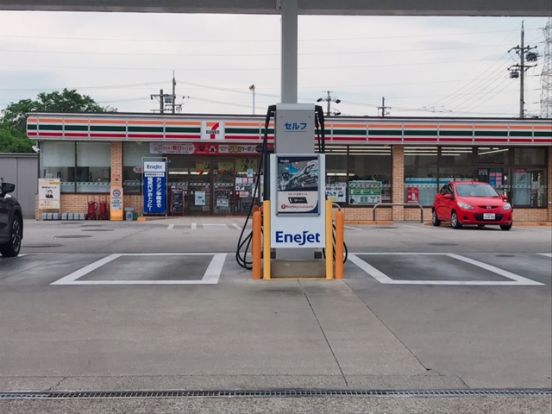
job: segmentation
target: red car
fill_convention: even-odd
[[[499,195],[488,183],[467,181],[455,181],[444,185],[436,196],[432,208],[432,225],[439,226],[442,221],[450,221],[452,227],[457,229],[465,225],[475,225],[482,227],[488,224],[499,225],[502,230],[510,230],[512,226],[512,216],[513,210],[511,204],[507,202],[506,196]]]

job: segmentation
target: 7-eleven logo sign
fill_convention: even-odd
[[[213,141],[224,140],[224,121],[202,121],[202,129],[201,140],[208,141]]]

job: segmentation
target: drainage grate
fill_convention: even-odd
[[[40,244],[23,244],[22,247],[25,248],[48,248],[59,247],[63,247],[63,245],[62,244],[50,243],[44,243]]]
[[[57,238],[86,238],[93,237],[90,235],[60,235],[56,236],[53,237]]]
[[[194,397],[239,397],[262,398],[275,398],[288,397],[295,398],[318,397],[372,397],[376,396],[399,397],[438,397],[436,398],[493,396],[500,397],[533,397],[552,396],[552,389],[525,388],[523,389],[433,389],[411,390],[376,389],[283,389],[249,390],[155,390],[147,391],[143,390],[133,391],[70,391],[22,392],[0,392],[0,400],[45,399],[92,399],[99,398],[103,399],[116,398],[171,398]]]

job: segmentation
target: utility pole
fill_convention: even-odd
[[[541,115],[542,118],[552,118],[552,18],[549,18],[545,27],[543,30],[544,34],[544,59],[543,68],[541,74],[541,99],[540,103]]]
[[[173,70],[172,85],[172,114],[175,114],[176,104],[176,92],[175,94],[176,83],[174,71]]]
[[[255,93],[256,87],[255,89],[255,84],[251,84],[249,87],[249,89],[252,93],[252,115],[255,115]]]
[[[165,105],[169,107],[172,114],[175,114],[177,110],[180,112],[182,108],[182,104],[176,104],[176,83],[174,71],[173,70],[172,85],[172,94],[164,94],[163,88],[162,90],[161,88],[159,94],[151,94],[150,97],[151,100],[155,99],[159,100],[159,110],[160,114],[164,114],[165,110]]]
[[[159,105],[160,103],[159,110],[160,114],[163,114],[164,112],[164,96],[163,89],[160,89],[159,94],[151,94],[150,97],[151,100],[155,99],[159,99]]]
[[[512,65],[507,69],[510,71],[510,78],[520,78],[520,96],[519,100],[520,112],[519,118],[525,118],[525,102],[524,93],[525,73],[528,69],[536,66],[536,64],[532,65],[527,65],[524,61],[532,62],[536,62],[538,57],[536,52],[530,52],[538,47],[534,46],[525,46],[524,39],[524,23],[522,20],[521,33],[521,44],[511,48],[508,52],[515,51],[520,59],[520,63]]]
[[[341,111],[334,111],[332,114],[331,107],[331,103],[333,102],[337,104],[341,103],[341,99],[333,99],[331,95],[331,91],[327,90],[329,91],[326,91],[327,94],[326,98],[318,98],[316,102],[320,102],[324,101],[327,103],[326,116],[334,115],[336,116],[341,115]]]
[[[379,111],[380,109],[381,111],[381,116],[382,118],[389,114],[390,113],[385,110],[387,109],[391,109],[391,107],[385,106],[385,97],[382,97],[382,102],[381,106],[377,107]]]

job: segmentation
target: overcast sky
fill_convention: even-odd
[[[185,113],[227,113],[246,114],[252,112],[251,83],[256,86],[256,113],[263,113],[268,105],[280,101],[280,16],[237,15],[22,12],[0,12],[0,109],[19,99],[35,97],[38,92],[72,88],[89,95],[102,104],[127,112],[149,112],[158,106],[149,96],[161,89],[170,93],[172,70],[176,73],[177,95]],[[509,79],[507,68],[519,59],[509,48],[520,44],[521,21],[525,19],[526,43],[543,52],[545,18],[401,17],[328,17],[300,16],[299,21],[299,102],[311,102],[331,91],[332,97],[341,99],[342,103],[331,107],[345,115],[375,115],[384,95],[391,115],[422,116],[519,116],[519,79]],[[537,67],[527,72],[526,99],[528,115],[538,115],[540,111],[540,77],[542,66],[541,55]]]

